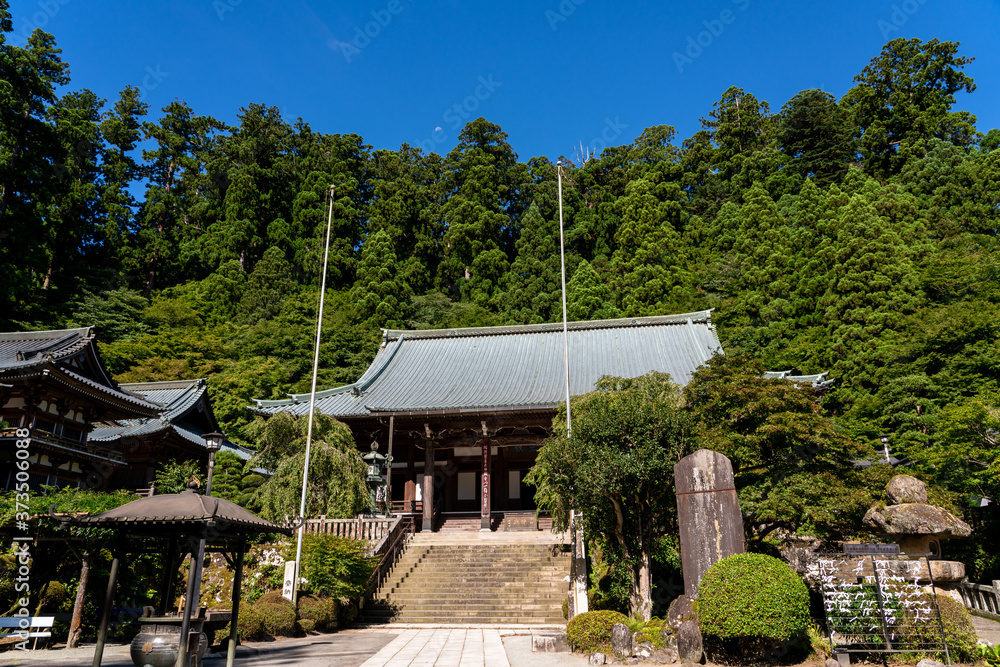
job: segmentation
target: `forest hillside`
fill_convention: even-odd
[[[36,29],[25,47],[10,43],[12,19],[0,2],[0,331],[96,325],[105,361],[119,382],[207,377],[217,414],[230,436],[246,442],[250,400],[307,391],[329,191],[333,185],[333,225],[320,387],[355,381],[376,353],[382,328],[425,328],[550,322],[561,319],[556,156],[518,157],[502,128],[483,117],[468,123],[446,156],[412,147],[375,148],[353,133],[315,133],[306,119],[286,119],[265,101],[246,103],[232,127],[179,102],[151,110],[132,86],[110,101],[73,87],[55,37]],[[774,370],[829,374],[836,381],[822,403],[844,433],[867,441],[888,433],[893,454],[908,458],[955,491],[975,497],[997,489],[998,370],[1000,171],[1000,130],[983,128],[959,104],[977,85],[963,70],[972,58],[956,42],[896,39],[883,46],[840,100],[817,88],[771,103],[736,85],[722,91],[693,136],[680,138],[669,123],[646,128],[632,142],[594,155],[566,156],[563,162],[569,318],[579,320],[673,313],[711,308],[726,353],[748,355]]]

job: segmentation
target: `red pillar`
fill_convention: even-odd
[[[481,505],[481,530],[491,531],[491,507],[490,490],[491,488],[490,471],[491,453],[490,442],[488,438],[483,438],[482,443],[482,475],[481,494],[482,498]]]

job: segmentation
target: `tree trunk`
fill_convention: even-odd
[[[643,620],[649,621],[652,615],[651,580],[651,560],[649,551],[645,547],[640,551],[639,561],[633,572],[633,580],[630,595],[630,609],[633,616],[639,615]]]
[[[90,551],[84,551],[82,560],[80,576],[75,598],[74,606],[70,628],[67,641],[67,648],[78,648],[81,637],[81,632],[82,614],[87,584],[88,584],[90,565]]]
[[[649,547],[651,542],[650,536],[646,535],[642,512],[637,512],[638,563],[634,566],[630,596],[630,611],[633,616],[637,615],[646,621],[650,620],[652,613],[651,578],[651,556]]]

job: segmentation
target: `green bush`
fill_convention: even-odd
[[[337,619],[339,611],[339,604],[335,599],[319,596],[305,595],[298,598],[298,612],[301,626],[301,620],[308,620],[314,622],[314,628],[320,631],[332,630],[337,627]]]
[[[361,597],[365,592],[365,587],[377,563],[376,559],[367,555],[368,545],[366,541],[347,538],[326,534],[312,534],[304,536],[303,541],[301,564],[301,576],[305,581],[301,586],[309,593],[337,598],[355,599]],[[294,558],[291,545],[285,558]]]
[[[762,554],[744,553],[725,558],[711,566],[699,584],[698,613],[700,627],[705,635],[722,640],[726,653],[734,649],[744,658],[773,644],[802,638],[807,630],[809,619],[809,597],[807,587],[792,568],[779,559]]]
[[[290,601],[282,597],[281,591],[271,591],[260,598],[254,605],[263,615],[264,632],[272,636],[293,636],[296,631],[296,612]]]
[[[664,643],[662,634],[663,628],[666,623],[664,619],[654,617],[647,621],[639,623],[640,627],[635,628],[633,632],[635,643],[648,642],[652,643],[655,648],[664,648]]]
[[[265,638],[264,617],[263,612],[253,604],[249,605],[241,605],[239,612],[238,629],[238,636],[241,641],[253,641]],[[229,628],[227,627],[221,636],[228,636]]]
[[[953,662],[972,663],[979,657],[978,638],[971,616],[964,606],[947,595],[938,595],[936,599],[940,612],[950,656]],[[935,618],[920,624],[918,633],[911,639],[916,642],[936,644],[940,642],[939,627]],[[914,663],[924,655],[913,655]],[[927,594],[926,599],[933,602],[933,597]],[[943,659],[943,654],[932,656]]]
[[[338,613],[338,623],[344,625],[348,625],[354,622],[358,616],[358,606],[356,601],[352,600],[341,599],[340,601]]]
[[[609,653],[611,649],[611,637],[612,627],[617,623],[628,624],[629,619],[625,615],[613,610],[599,610],[576,615],[568,624],[566,630],[567,639],[574,651],[578,651],[586,653],[599,652]]]
[[[308,633],[313,631],[316,626],[316,622],[310,619],[299,619],[298,624],[298,628],[304,633]]]

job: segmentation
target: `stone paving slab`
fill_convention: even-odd
[[[536,626],[502,627],[484,625],[476,627],[460,626],[384,627],[346,630],[339,632],[271,642],[248,642],[238,648],[236,664],[242,667],[433,667],[549,667],[586,665],[586,657],[567,653],[532,653],[532,633],[551,634],[555,630],[563,631],[563,626],[540,627]],[[32,667],[36,665],[66,667],[91,667],[95,646],[86,645],[77,649],[53,649],[30,652],[8,651],[0,653],[0,667]],[[112,644],[105,647],[103,667],[132,667],[128,645]],[[209,654],[204,661],[205,667],[222,667],[225,663],[225,654]]]

